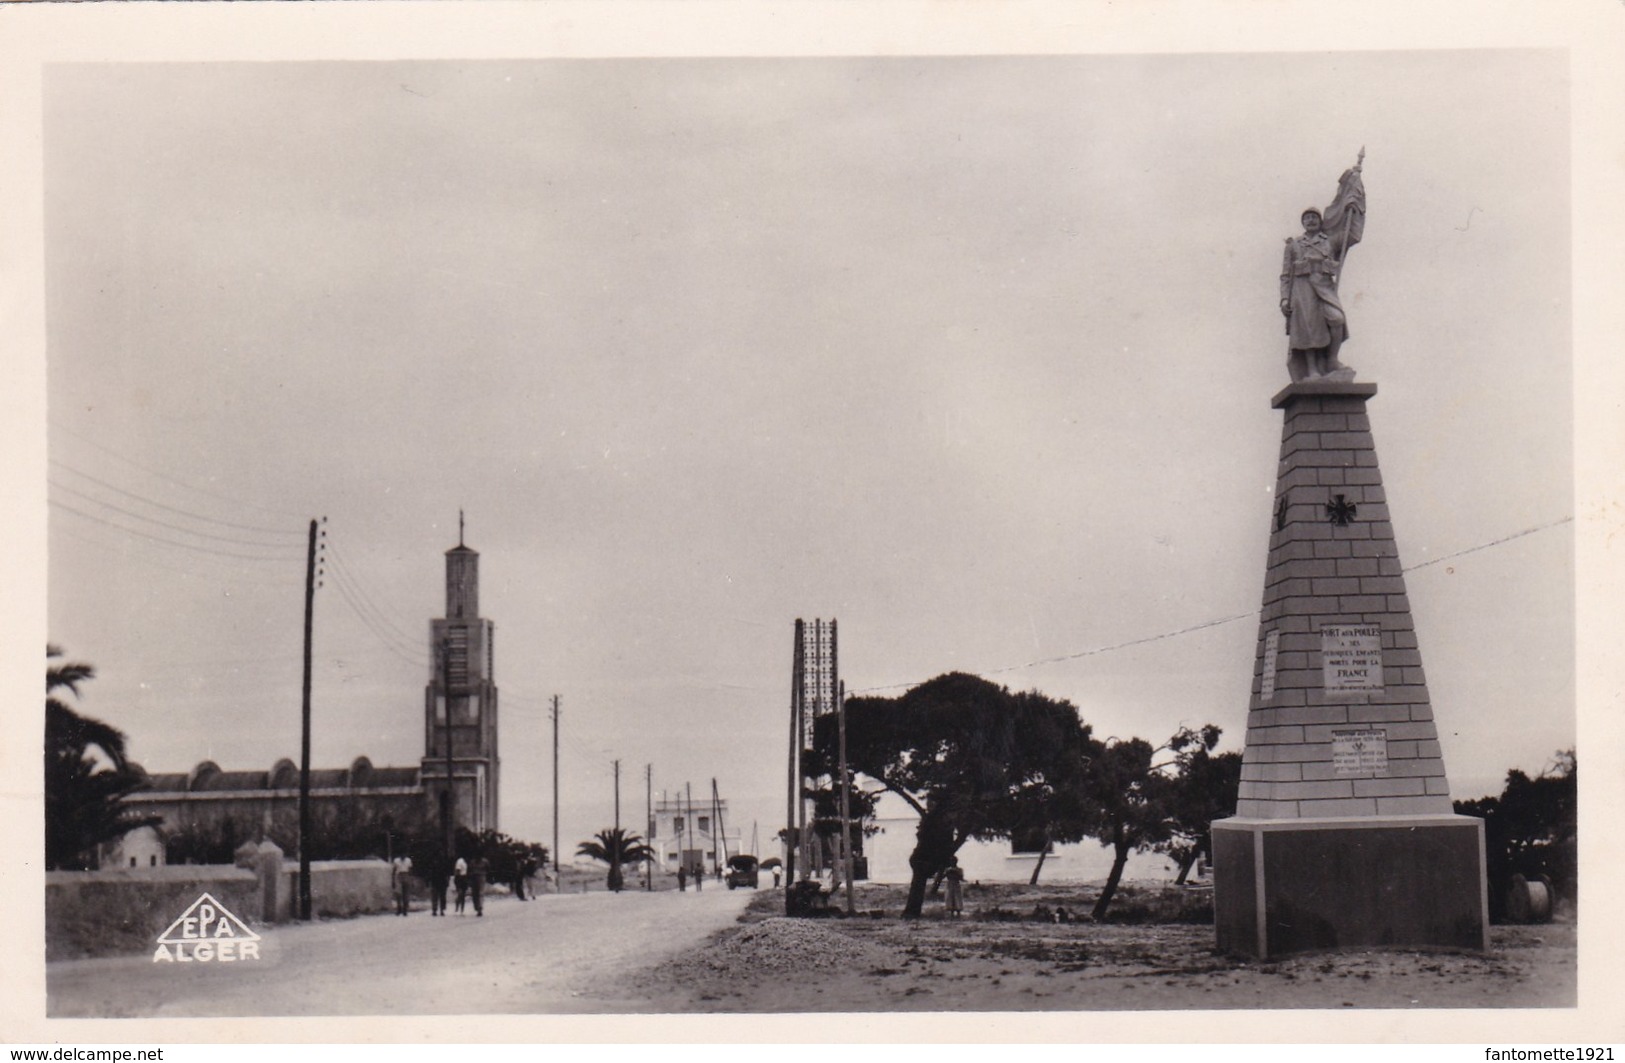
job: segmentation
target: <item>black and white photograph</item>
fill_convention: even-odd
[[[12,65],[4,137],[29,153],[8,164],[11,301],[19,571],[7,579],[12,777],[27,779],[6,827],[25,985],[6,1008],[47,1041],[101,1019],[171,1041],[252,1019],[257,1040],[431,1039],[487,1036],[431,1017],[500,1017],[516,1039],[863,1039],[836,1016],[892,1017],[905,1039],[1416,1040],[1450,1020],[1519,1041],[1620,1039],[1620,1019],[1594,1013],[1614,959],[1607,806],[1619,793],[1617,355],[1617,328],[1619,131],[1599,150],[1598,41],[1490,30],[1336,34],[1333,18],[1276,28],[1260,6],[1175,27],[1094,5],[1032,5],[1024,28],[993,9],[694,4],[440,5],[185,5],[149,44],[122,41],[106,4],[93,43],[44,42],[22,15],[38,56]],[[1579,4],[1618,40],[1625,12]]]

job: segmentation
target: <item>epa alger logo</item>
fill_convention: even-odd
[[[157,938],[158,946],[152,962],[233,962],[259,959],[259,936],[206,891]]]

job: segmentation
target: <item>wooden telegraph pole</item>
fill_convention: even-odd
[[[784,834],[784,873],[786,912],[789,914],[797,867],[796,855],[799,845],[796,817],[797,799],[800,786],[801,751],[800,746],[801,689],[804,658],[803,646],[804,622],[798,618],[795,622],[789,728],[789,744],[786,828]]]
[[[693,821],[692,788],[690,783],[685,783],[686,798],[685,803],[686,809],[685,826],[694,834],[696,843],[698,843],[698,832],[694,830]],[[694,874],[696,890],[701,889],[704,877],[703,854],[699,865]],[[682,859],[686,861],[686,852]],[[703,853],[703,850],[696,850]]]
[[[652,811],[652,764],[646,764],[646,835],[645,840],[651,847],[654,840],[654,819]],[[652,891],[652,872],[653,862],[652,858],[645,862],[645,883],[646,891]]]
[[[318,534],[318,520],[312,519],[309,524],[305,592],[303,659],[301,759],[299,801],[299,846],[298,907],[299,917],[303,922],[311,919],[310,849],[312,830],[310,800],[310,766],[313,616]]]
[[[712,794],[713,856],[713,863],[720,878],[721,877],[723,864],[728,855],[723,834],[724,828],[716,779],[713,777],[711,781]]]
[[[449,635],[442,642],[442,694],[445,716],[445,789],[442,796],[443,853],[448,868],[454,862],[455,840],[455,796],[454,779],[451,681],[451,648]]]
[[[847,758],[846,725],[846,699],[843,681],[840,686],[837,705],[838,719],[839,767],[841,784],[840,803],[842,854],[842,864],[845,874],[846,910],[849,915],[854,913],[854,875],[849,798],[850,784],[850,775]]]
[[[562,867],[559,854],[559,721],[560,711],[558,695],[553,695],[552,700],[553,748],[553,859],[555,870],[555,880],[556,892],[562,893]]]

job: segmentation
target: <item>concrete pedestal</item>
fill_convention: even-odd
[[[1485,950],[1488,946],[1488,916],[1482,819],[1448,815],[1272,820],[1230,818],[1212,824],[1217,942],[1220,950],[1267,959],[1304,951],[1391,946]]]

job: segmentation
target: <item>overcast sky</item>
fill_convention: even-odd
[[[612,818],[611,760],[623,761],[623,820],[640,828],[645,763],[657,790],[718,782],[738,825],[770,836],[782,817],[793,620],[838,617],[847,688],[892,692],[952,669],[1074,700],[1099,734],[1163,739],[1180,724],[1218,723],[1238,750],[1245,724],[1281,423],[1269,400],[1287,381],[1277,282],[1283,242],[1304,206],[1325,205],[1363,145],[1370,219],[1342,279],[1352,332],[1343,359],[1381,389],[1369,408],[1454,797],[1496,792],[1509,767],[1535,772],[1575,742],[1568,69],[1556,51],[1422,51],[1328,55],[65,65],[48,69],[44,97],[50,513],[49,638],[99,671],[80,704],[125,731],[148,770],[261,769],[298,754],[305,522],[325,515],[332,558],[316,607],[313,762],[417,763],[431,618],[444,613],[443,552],[456,544],[459,508],[482,563],[481,611],[496,624],[505,831],[551,839],[550,696],[561,696],[565,847]]]

